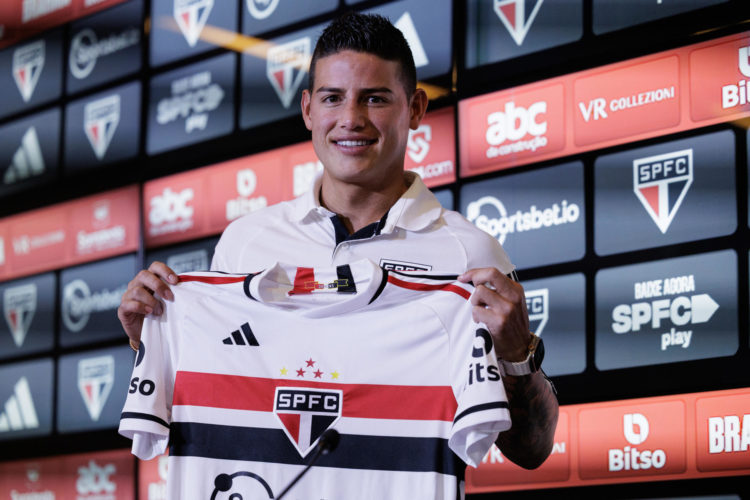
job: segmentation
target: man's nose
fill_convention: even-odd
[[[366,110],[364,106],[357,102],[353,101],[349,101],[342,109],[342,115],[340,118],[340,125],[344,128],[351,129],[355,129],[363,127],[366,121]]]

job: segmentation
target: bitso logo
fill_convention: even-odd
[[[14,387],[14,393],[8,398],[3,406],[5,411],[0,412],[0,433],[28,429],[34,429],[40,426],[27,378],[25,376],[20,378]]]
[[[285,109],[289,107],[309,67],[311,48],[311,42],[310,37],[305,37],[272,47],[267,52],[267,60],[266,75]]]
[[[76,488],[79,495],[79,500],[84,500],[88,498],[100,500],[115,500],[116,483],[111,480],[111,476],[116,473],[116,468],[114,464],[107,464],[103,466],[99,466],[94,460],[90,460],[88,466],[83,466],[78,468],[78,478],[76,482]]]
[[[688,149],[680,151],[634,160],[633,164],[634,192],[662,233],[666,233],[686,194],[693,181],[693,149]]]
[[[528,0],[494,0],[494,11],[518,46],[522,45],[529,30],[542,5],[544,0],[535,0],[533,3]],[[531,10],[527,11],[527,6],[531,6]]]
[[[114,357],[109,355],[92,358],[83,359],[78,362],[78,388],[90,416],[93,421],[98,421],[105,404],[111,391],[114,381],[115,364]]]
[[[536,101],[527,108],[517,105],[513,102],[507,102],[504,107],[504,111],[493,112],[487,116],[488,127],[484,136],[489,147],[486,152],[486,157],[490,159],[524,151],[534,151],[549,144],[546,136],[548,125],[546,120],[542,120],[539,116],[547,113],[547,101]],[[511,141],[507,145],[505,141]],[[526,139],[527,135],[532,137]]]
[[[748,95],[748,80],[741,80],[736,84],[730,84],[722,87],[722,108],[727,109],[732,107],[745,105],[749,102]],[[738,48],[738,68],[741,74],[750,79],[750,46]]]
[[[559,203],[553,203],[551,207],[539,210],[534,204],[526,211],[517,210],[514,214],[509,215],[502,202],[493,196],[486,196],[468,204],[466,218],[478,227],[497,239],[503,245],[508,234],[518,233],[576,222],[580,216],[580,209],[578,205],[564,200]],[[483,213],[484,206],[494,213],[490,216]]]
[[[120,117],[120,98],[119,94],[115,94],[87,103],[84,108],[84,120],[83,127],[86,135],[98,159],[102,160],[110,144],[119,123]]]
[[[37,305],[37,287],[35,283],[21,285],[7,288],[3,295],[4,315],[14,341],[17,347],[21,347],[27,334],[35,313]]]
[[[205,130],[208,124],[209,112],[218,108],[222,101],[225,93],[221,86],[212,82],[212,75],[210,71],[204,71],[193,75],[175,80],[170,84],[172,96],[161,99],[158,103],[156,121],[162,126],[181,118],[185,120],[185,132],[189,133],[195,130]]]
[[[45,62],[45,40],[40,40],[19,47],[13,52],[12,71],[14,79],[24,101],[28,102],[31,98],[38,82]]]
[[[191,47],[195,46],[206,23],[214,4],[214,0],[174,0],[173,7],[173,16],[178,26],[186,40]]]
[[[84,329],[92,313],[114,310],[119,306],[120,299],[127,287],[124,285],[111,291],[105,289],[92,293],[87,283],[79,278],[67,284],[63,289],[62,312],[62,319],[65,326],[72,332],[78,332]]]
[[[303,458],[314,448],[318,439],[328,428],[332,427],[342,415],[343,394],[341,390],[288,387],[277,387],[274,400],[274,413],[281,425],[283,430]]]
[[[608,449],[608,471],[615,471],[644,470],[653,468],[660,469],[666,464],[666,453],[662,449],[642,451],[635,447],[642,444],[647,440],[650,431],[648,418],[639,413],[633,413],[623,415],[623,433],[626,440],[631,446],[626,446],[621,449]]]
[[[252,169],[242,169],[236,173],[236,189],[239,196],[234,199],[227,200],[226,205],[226,220],[231,221],[241,216],[267,206],[267,200],[265,196],[251,197],[257,186],[257,177],[255,173]]]
[[[133,27],[125,30],[120,33],[114,33],[99,41],[95,32],[89,28],[83,29],[72,38],[69,56],[69,68],[72,75],[78,79],[83,79],[89,76],[93,70],[99,57],[107,56],[128,48],[140,42],[140,29]]]
[[[432,139],[432,129],[430,125],[422,124],[417,129],[409,131],[407,146],[407,153],[414,163],[419,163],[424,160],[430,149],[430,143]]]
[[[262,20],[268,18],[276,9],[279,3],[279,0],[247,0],[246,4],[249,12],[255,19]]]
[[[24,134],[21,140],[21,144],[14,154],[11,163],[6,170],[3,181],[6,185],[21,181],[34,176],[41,175],[45,170],[45,164],[40,145],[36,129],[33,125]]]
[[[186,188],[178,192],[173,191],[168,186],[161,194],[153,197],[150,202],[151,208],[149,212],[149,232],[152,236],[156,236],[167,233],[180,232],[186,231],[192,227],[194,223],[193,218],[194,208],[188,204],[194,199],[194,192],[192,188]]]
[[[542,289],[530,290],[525,291],[527,309],[529,320],[529,324],[530,330],[538,336],[541,336],[547,323],[549,316],[549,291],[546,287]]]
[[[393,25],[401,31],[411,50],[416,69],[430,64],[423,45],[419,37],[411,16],[409,12],[405,12]]]

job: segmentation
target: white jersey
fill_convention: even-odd
[[[175,297],[160,317],[147,316],[119,431],[133,440],[132,452],[144,461],[164,452],[169,442],[168,497],[184,499],[273,498],[308,464],[318,438],[330,427],[342,435],[336,451],[322,457],[289,494],[293,499],[454,499],[462,493],[465,463],[476,466],[500,433],[511,426],[508,405],[489,332],[471,320],[470,285],[455,282],[449,277],[426,277],[384,271],[368,259],[328,269],[299,268],[279,264],[257,275],[235,275],[205,272],[182,275],[180,284],[172,287]]]

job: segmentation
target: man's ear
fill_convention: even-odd
[[[310,110],[311,96],[309,90],[305,89],[302,94],[301,101],[301,108],[303,119],[308,130],[312,130],[312,121],[310,117]]]
[[[417,88],[410,100],[410,129],[417,129],[426,112],[428,105],[428,98],[426,93],[422,88]]]

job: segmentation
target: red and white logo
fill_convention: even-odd
[[[267,65],[266,69],[267,77],[278,96],[284,108],[289,108],[296,93],[309,68],[311,52],[311,42],[310,37],[305,37],[272,47],[267,52]]]
[[[173,16],[177,24],[189,45],[193,48],[199,39],[202,31],[207,21],[214,4],[214,0],[174,0],[173,9]]]
[[[78,468],[78,478],[76,482],[76,489],[79,495],[78,499],[95,498],[99,499],[108,498],[115,498],[114,494],[117,486],[116,482],[111,480],[111,476],[117,473],[115,465],[111,463],[101,466],[98,465],[94,460],[90,460],[88,466],[83,466]]]
[[[544,0],[536,0],[528,13],[526,8],[529,4],[528,0],[494,0],[493,8],[495,12],[504,25],[515,42],[518,46],[522,45],[529,30],[542,5]]]
[[[87,103],[84,108],[84,131],[98,159],[102,160],[110,144],[119,123],[120,117],[120,98],[119,94],[115,94]]]
[[[99,418],[110,393],[114,382],[114,376],[115,364],[113,355],[106,355],[97,357],[83,359],[78,362],[78,388],[90,416],[93,421],[98,421]]]
[[[37,305],[37,287],[35,283],[30,283],[22,285],[8,287],[3,294],[3,305],[5,318],[16,346],[21,347],[27,334],[35,313]]]
[[[413,161],[418,164],[422,162],[430,151],[430,143],[432,139],[432,126],[425,124],[421,124],[417,129],[409,131],[407,146],[407,153],[411,159]]]
[[[24,101],[28,102],[31,98],[38,82],[45,62],[45,40],[39,40],[19,47],[13,52],[12,71],[13,77]]]
[[[697,453],[697,468],[702,471],[712,471],[746,469],[749,463],[750,453],[750,392],[746,390],[738,390],[736,394],[705,397],[700,397],[696,403]]]
[[[246,168],[236,172],[236,191],[239,196],[226,202],[226,220],[231,221],[259,209],[267,206],[268,202],[265,196],[252,196],[255,192],[258,182],[257,176],[253,169]]]
[[[748,104],[748,89],[747,80],[741,80],[736,84],[730,84],[722,87],[722,108],[726,109]],[[738,69],[743,76],[750,78],[750,46],[746,46],[738,49]]]
[[[341,416],[343,403],[343,394],[341,390],[337,390],[314,388],[277,387],[274,400],[274,412],[284,431],[302,457],[306,456],[313,448],[322,434],[336,423]]]
[[[151,208],[149,212],[149,232],[151,236],[155,236],[167,233],[178,232],[183,232],[193,227],[194,223],[193,219],[194,209],[190,204],[194,198],[194,192],[193,188],[186,188],[178,192],[174,192],[171,188],[166,187],[160,195],[154,196],[150,201]]]

